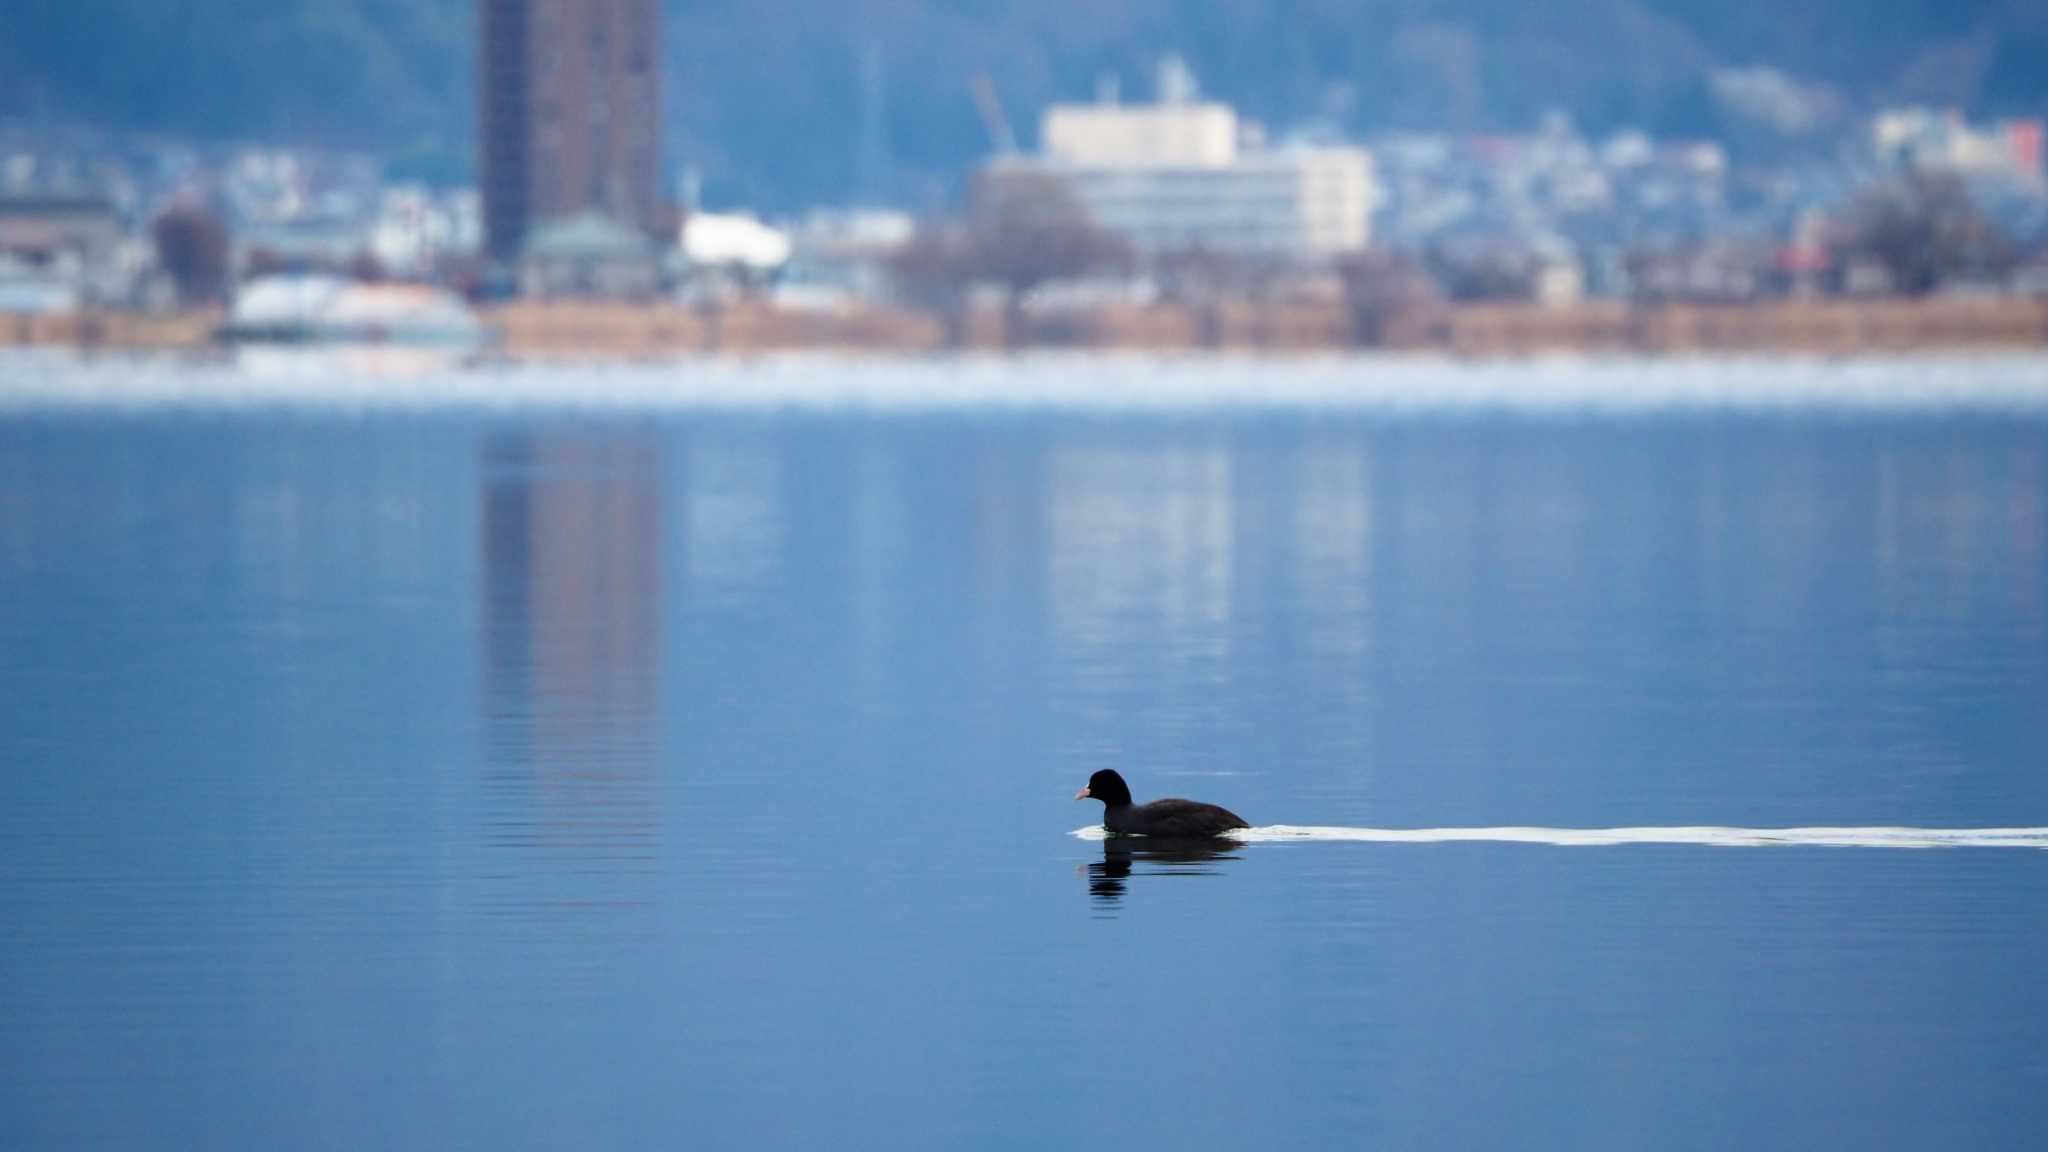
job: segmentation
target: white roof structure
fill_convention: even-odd
[[[1259,260],[1320,261],[1368,248],[1376,190],[1372,156],[1360,147],[1266,147],[1262,132],[1226,104],[1197,100],[1197,88],[1183,61],[1170,57],[1161,64],[1158,102],[1147,104],[1055,104],[1043,114],[1039,155],[998,155],[983,171],[996,180],[1019,175],[1048,175],[1066,182],[1104,229],[1121,236],[1145,256],[1205,252]]]
[[[764,224],[752,214],[720,214],[697,212],[687,218],[682,229],[682,244],[686,258],[694,265],[738,266],[757,271],[770,271],[787,263],[791,254],[791,241],[787,234]]]
[[[1216,168],[1231,165],[1238,157],[1239,122],[1234,109],[1218,104],[1096,105],[1053,105],[1043,116],[1041,131],[1044,152],[1051,160],[1083,166]]]
[[[272,276],[255,281],[238,293],[226,331],[237,338],[306,341],[362,341],[408,343],[472,343],[482,336],[480,325],[468,306],[452,293],[427,286],[403,284],[358,284],[332,275]]]
[[[244,287],[236,296],[229,323],[237,329],[270,330],[310,324],[329,307],[347,284],[341,277],[321,275],[286,275],[260,278]]]

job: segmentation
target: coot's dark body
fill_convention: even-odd
[[[1111,769],[1095,773],[1076,799],[1092,797],[1105,803],[1104,827],[1114,834],[1144,836],[1152,838],[1194,839],[1217,837],[1231,830],[1249,827],[1248,822],[1226,809],[1215,805],[1182,799],[1167,798],[1140,805],[1133,804],[1129,789],[1118,773]]]

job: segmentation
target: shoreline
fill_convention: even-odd
[[[872,304],[803,311],[750,300],[710,309],[663,302],[514,302],[479,310],[490,353],[508,357],[625,360],[694,356],[745,357],[795,352],[886,355],[1027,355],[1048,352],[1138,352],[1196,357],[1332,355],[1359,352],[1432,352],[1480,358],[1562,353],[1686,356],[1695,354],[1860,356],[1875,353],[2048,349],[2048,299],[2002,295],[1866,299],[1816,298],[1728,304],[1594,300],[1552,307],[1524,302],[1435,303],[1366,315],[1335,299],[1113,305],[1057,312],[1026,310],[1013,334],[1000,310],[978,308],[950,315]],[[117,312],[0,316],[0,348],[187,351],[236,347],[219,339],[225,316],[203,310],[159,317]],[[359,346],[408,347],[397,340]]]
[[[1214,410],[1333,412],[1388,415],[1486,413],[1622,415],[1637,413],[1908,412],[2048,416],[2048,350],[1979,350],[1862,356],[1552,354],[1528,357],[1475,359],[1434,352],[1336,352],[1275,358],[1260,355],[1077,351],[898,355],[810,351],[637,360],[481,359],[394,348],[247,349],[194,355],[66,350],[0,351],[0,413],[268,409],[359,411],[769,412],[783,410],[910,412],[988,411],[1175,412]]]

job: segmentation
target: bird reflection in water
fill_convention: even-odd
[[[1102,841],[1103,860],[1086,865],[1091,897],[1100,904],[1114,906],[1121,902],[1132,875],[1191,876],[1221,874],[1221,863],[1238,859],[1242,844],[1227,838],[1188,839],[1167,839],[1144,837],[1112,836]]]

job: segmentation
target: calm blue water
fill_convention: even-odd
[[[2048,1127],[2048,851],[1265,842],[1168,858],[1071,836],[1101,811],[1068,799],[1095,768],[1119,767],[1139,794],[1207,798],[1265,825],[2048,826],[2048,424],[2036,417],[1816,414],[1390,416],[1336,411],[1085,414],[950,412],[612,415],[16,412],[0,422],[0,1146],[19,1148],[1141,1147],[1224,1140],[1254,1147],[2023,1147]]]

